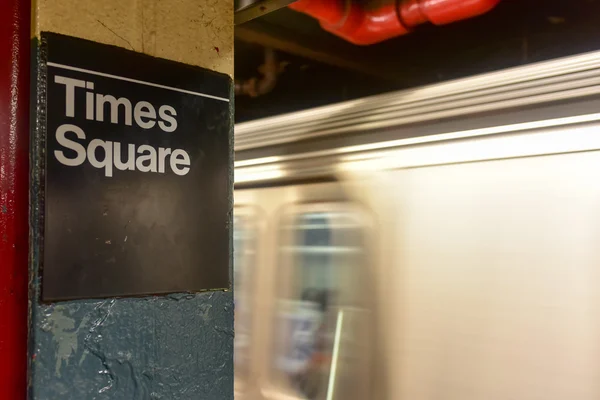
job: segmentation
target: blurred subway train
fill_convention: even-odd
[[[600,400],[600,99],[600,53],[596,52],[240,124],[235,127],[235,350],[235,399],[386,400]]]

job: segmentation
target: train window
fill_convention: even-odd
[[[364,228],[354,212],[334,209],[312,210],[295,213],[284,219],[280,228],[279,263],[277,267],[277,295],[272,374],[278,387],[284,387],[297,397],[309,400],[359,397],[342,397],[340,393],[333,397],[336,384],[349,378],[346,362],[344,374],[339,367],[342,359],[350,362],[350,358],[366,367],[365,357],[356,355],[364,351],[364,343],[352,343],[366,338],[354,331],[354,326],[361,320],[367,325],[364,300],[365,286],[364,274],[365,258]]]
[[[245,381],[249,374],[250,341],[252,310],[251,304],[253,296],[253,268],[255,252],[255,231],[251,216],[237,209],[234,218],[234,229],[233,238],[234,248],[233,252],[234,258],[234,283],[235,325],[234,358],[236,381]]]

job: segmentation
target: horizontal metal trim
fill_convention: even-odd
[[[332,105],[239,124],[235,125],[235,150],[240,151],[326,136],[360,132],[396,126],[430,121],[509,108],[534,105],[595,95],[600,94],[600,51],[584,54],[481,75],[429,86],[379,95]]]
[[[341,172],[409,168],[457,163],[595,150],[600,149],[600,113],[523,123],[427,136],[403,139],[292,155],[267,157],[235,162],[235,183],[275,181],[288,179],[311,178],[335,175]]]

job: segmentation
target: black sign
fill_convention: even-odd
[[[38,91],[41,104],[38,133],[46,141],[45,200],[42,283],[43,300],[52,300],[181,292],[229,288],[232,164],[232,110],[230,100],[231,80],[227,75],[84,40],[44,32],[42,36]]]

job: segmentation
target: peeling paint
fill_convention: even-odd
[[[202,399],[212,400],[233,399],[233,349],[232,292],[210,292],[199,294],[182,293],[161,297],[155,297],[64,302],[59,305],[40,305],[34,315],[35,362],[30,365],[34,391],[32,399],[89,400],[136,400],[159,399],[193,400]]]
[[[210,311],[212,307],[212,305],[210,304],[204,304],[199,307],[199,314],[205,322],[211,321],[210,320]]]
[[[89,319],[87,315],[77,323],[74,319],[70,317],[64,307],[60,306],[55,306],[49,313],[45,315],[45,319],[42,323],[41,327],[43,331],[50,333],[57,348],[56,351],[55,374],[61,378],[61,369],[63,365],[69,366],[71,356],[76,354],[78,349],[78,341],[79,331],[81,327],[86,325]]]

